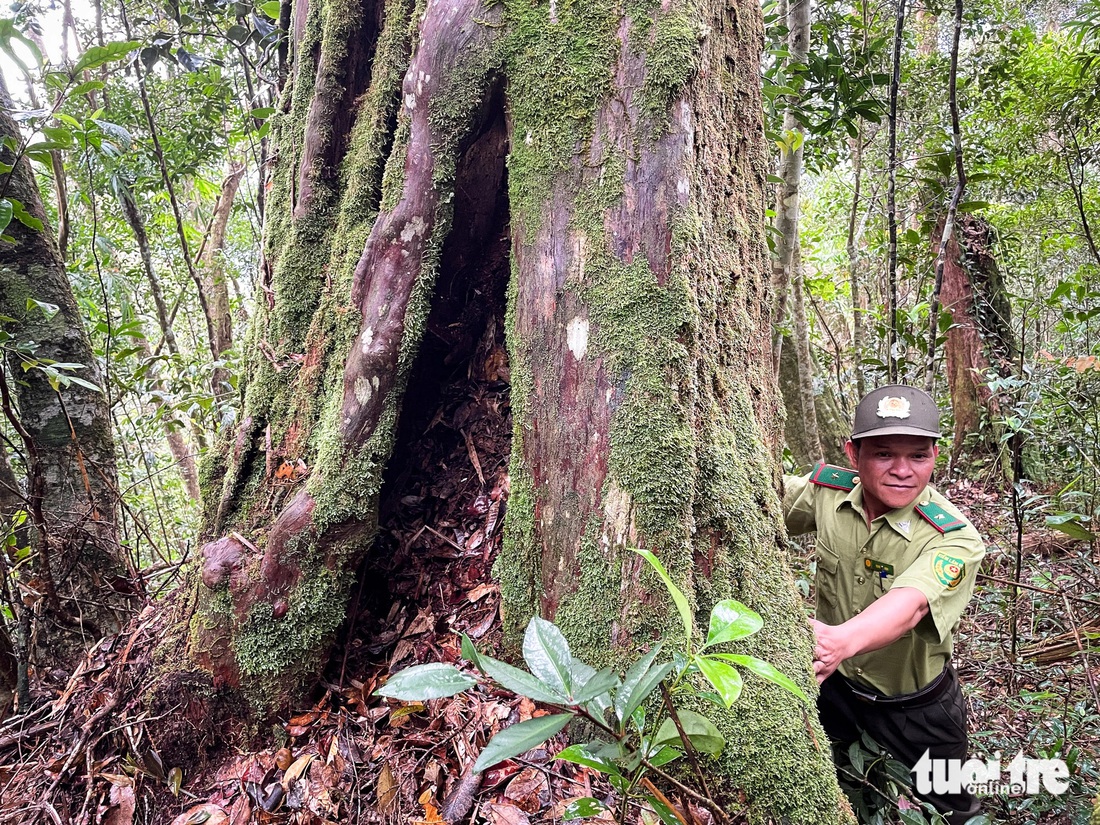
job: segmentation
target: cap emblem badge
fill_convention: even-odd
[[[905,397],[885,396],[879,400],[877,411],[878,418],[892,418],[905,419],[910,417],[910,401]]]

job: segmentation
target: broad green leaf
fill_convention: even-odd
[[[480,670],[482,670],[481,657],[474,644],[467,634],[463,633],[461,637],[461,653],[464,658]]]
[[[96,91],[105,87],[105,82],[98,80],[90,80],[79,84],[72,89],[69,93],[70,97],[80,96],[92,91]]]
[[[120,41],[90,47],[77,61],[72,70],[72,74],[75,75],[85,70],[96,68],[108,62],[124,58],[128,53],[138,48],[142,45],[140,41]]]
[[[98,393],[103,394],[103,389],[97,385],[80,377],[71,375],[63,375],[60,382],[64,385],[74,384]]]
[[[654,796],[646,793],[645,798],[664,825],[682,825],[678,817],[674,814],[670,808]]]
[[[1078,514],[1048,515],[1045,520],[1048,527],[1059,531],[1077,540],[1090,541],[1094,538],[1094,534],[1083,526],[1078,520]]]
[[[250,117],[258,119],[265,119],[271,116],[276,110],[272,107],[262,107],[251,110],[249,114]]]
[[[848,750],[848,758],[854,768],[860,775],[864,774],[865,764],[865,755],[858,741],[850,743]]]
[[[588,745],[575,744],[566,748],[557,754],[554,758],[588,767],[605,774],[619,776],[621,772],[618,766],[612,761],[592,753]]]
[[[572,801],[565,807],[562,817],[566,821],[597,816],[609,810],[602,802],[592,797],[582,797]]]
[[[460,672],[452,665],[437,662],[407,668],[393,675],[375,694],[404,701],[422,701],[430,699],[452,696],[477,684],[476,680]]]
[[[656,753],[649,757],[648,762],[655,767],[661,767],[674,761],[683,755],[680,751],[668,745],[661,747]]]
[[[27,227],[35,231],[42,231],[44,226],[42,221],[28,212],[20,201],[14,199],[10,199],[12,209],[14,218]]]
[[[726,599],[717,603],[712,610],[708,635],[704,647],[731,641],[749,636],[763,628],[763,621],[759,614],[736,600]]]
[[[720,658],[746,668],[757,675],[787,690],[809,704],[809,700],[798,685],[768,662],[752,656],[736,654],[711,654],[716,658]]]
[[[616,687],[620,683],[617,674],[609,667],[595,673],[582,685],[573,691],[573,701],[578,704],[583,704],[593,700]]]
[[[0,234],[10,224],[14,211],[11,201],[5,198],[0,198]]]
[[[59,311],[59,307],[55,304],[39,301],[33,298],[27,298],[26,303],[27,310],[38,309],[48,318],[52,318]]]
[[[571,673],[573,660],[568,643],[559,629],[552,623],[534,615],[526,628],[522,649],[524,659],[533,675],[555,690],[567,696],[571,693],[572,685]]]
[[[692,635],[692,613],[687,599],[683,593],[673,582],[664,566],[651,551],[639,548],[633,548],[634,552],[642,556],[649,563],[662,579],[676,606],[684,626],[686,638],[690,640]]]
[[[278,20],[280,15],[280,9],[281,3],[277,0],[269,0],[269,2],[265,2],[259,5],[258,7],[263,14],[272,19]]]
[[[742,691],[743,681],[739,672],[733,666],[702,655],[696,659],[699,669],[707,680],[712,684],[727,708],[737,701]]]
[[[690,710],[678,710],[676,710],[685,734],[692,745],[697,751],[713,755],[720,754],[726,742],[722,734],[710,720],[700,714]],[[657,744],[682,746],[682,741],[675,723],[671,718],[666,718],[653,741]]]
[[[555,704],[567,704],[567,698],[531,674],[488,656],[480,655],[480,670],[505,688],[517,694],[537,701]]]
[[[476,772],[481,772],[504,760],[517,756],[544,742],[562,730],[573,717],[569,714],[556,714],[531,719],[508,727],[493,737],[479,756],[472,769]]]
[[[618,718],[622,720],[629,717],[628,713],[622,712],[632,690],[645,675],[662,647],[658,642],[651,650],[644,654],[628,668],[620,686],[616,693],[615,702],[615,707]]]
[[[668,662],[653,667],[642,676],[641,680],[636,683],[622,707],[620,722],[629,719],[637,711],[669,673],[674,669],[674,663]]]

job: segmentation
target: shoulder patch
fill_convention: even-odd
[[[919,504],[915,509],[919,515],[941,533],[945,533],[965,527],[967,523],[962,519],[950,513],[932,501],[924,504]]]
[[[856,471],[821,462],[810,476],[810,481],[818,486],[847,491],[854,489],[857,477]]]

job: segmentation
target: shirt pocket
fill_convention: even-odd
[[[816,545],[816,559],[817,569],[815,581],[818,599],[826,602],[835,608],[839,603],[839,580],[840,556],[819,539]]]

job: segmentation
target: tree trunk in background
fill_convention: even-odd
[[[159,279],[154,268],[147,232],[132,191],[127,184],[120,184],[119,189],[119,201],[126,221],[134,235],[142,262],[143,269],[155,307],[159,328],[170,353],[175,356],[179,354],[179,348],[173,330],[168,308]]]
[[[782,347],[778,380],[786,412],[784,423],[784,440],[794,460],[797,470],[807,470],[822,457],[829,463],[845,466],[848,462],[843,450],[843,445],[851,433],[850,416],[843,409],[831,384],[826,383],[820,396],[816,398],[815,407],[821,454],[812,449],[807,441],[802,408],[798,358],[793,340],[789,336]]]
[[[846,243],[846,250],[849,266],[849,286],[851,295],[853,370],[856,380],[856,393],[858,398],[862,398],[866,393],[863,362],[865,355],[863,314],[866,308],[863,299],[863,290],[861,282],[862,264],[859,248],[862,232],[858,219],[860,208],[865,123],[860,118],[857,136],[849,141],[852,158],[854,184]],[[866,10],[866,4],[861,2],[861,9]]]
[[[783,181],[777,186],[774,224],[777,231],[775,257],[772,263],[772,281],[776,304],[772,316],[773,323],[782,324],[785,319],[787,299],[794,275],[794,268],[799,246],[799,193],[803,164],[803,144],[806,131],[795,115],[797,101],[788,99],[783,122],[783,145],[780,150],[778,177]],[[806,65],[810,35],[811,5],[809,0],[788,0],[786,23],[788,29],[786,66]],[[778,373],[783,335],[773,331],[773,368]],[[788,77],[788,83],[799,90],[802,84],[800,79]]]
[[[798,366],[800,404],[805,435],[805,443],[816,460],[823,456],[822,443],[818,427],[818,414],[816,408],[814,385],[814,362],[810,354],[809,339],[809,324],[806,310],[804,270],[800,246],[796,242],[792,267],[791,293],[793,298],[792,310],[793,336],[795,342]]]
[[[124,184],[120,190],[120,203],[125,218],[135,236],[147,282],[154,302],[159,328],[170,353],[176,357],[179,353],[178,343],[173,331],[171,318],[153,263],[152,254],[143,220],[131,189]],[[165,439],[178,469],[189,497],[195,501],[199,501],[200,493],[194,451],[180,428],[167,418],[164,423]],[[165,404],[163,386],[157,376],[158,370],[155,365],[151,373],[154,392],[153,405],[159,408]],[[154,353],[146,337],[141,342],[145,356],[151,359]]]
[[[213,323],[214,338],[212,344],[218,358],[224,355],[232,345],[232,318],[227,277],[222,257],[228,223],[239,184],[244,172],[243,165],[233,164],[224,180],[212,217],[210,231],[203,248],[199,254],[199,266]],[[228,370],[218,365],[214,371],[214,385],[221,389],[219,394],[232,394]]]
[[[73,384],[54,390],[44,372],[35,368],[24,373],[22,359],[10,350],[6,366],[15,416],[37,453],[37,461],[27,460],[35,531],[33,542],[40,559],[49,558],[49,571],[37,571],[57,588],[50,624],[39,624],[39,653],[54,661],[72,661],[80,647],[118,628],[132,610],[131,599],[115,587],[127,589],[127,563],[119,545],[116,521],[117,481],[108,401],[103,393]],[[16,243],[2,243],[3,266],[0,270],[0,312],[17,320],[6,325],[16,343],[35,342],[32,358],[84,365],[76,374],[99,386],[105,383],[88,338],[28,161],[22,159],[4,182],[6,196],[20,200],[29,213],[45,225],[39,232],[13,219],[6,231]],[[11,101],[0,80],[0,136],[22,142],[18,127],[6,111]],[[31,299],[55,306],[55,311],[27,305]],[[5,163],[14,163],[14,154],[6,147],[0,154]],[[54,623],[65,625],[70,633],[53,632]]]
[[[200,578],[179,602],[187,619],[162,647],[188,651],[188,661],[152,688],[166,708],[202,671],[211,686],[277,709],[315,675],[344,616],[354,572],[376,532],[382,473],[397,436],[398,415],[439,275],[463,286],[488,269],[511,275],[505,328],[510,350],[514,431],[505,545],[497,563],[509,644],[534,611],[558,622],[581,657],[609,664],[678,632],[674,609],[631,547],[653,549],[693,601],[701,624],[716,600],[732,595],[760,610],[767,624],[746,648],[780,667],[812,693],[809,634],[784,555],[777,488],[778,401],[771,358],[764,218],[765,151],[757,71],[762,32],[759,7],[750,2],[645,3],[625,18],[620,5],[601,0],[583,5],[429,0],[410,27],[411,3],[298,2],[290,26],[293,61],[285,114],[271,118],[276,147],[256,310],[245,347],[244,402],[239,426],[204,467],[206,512]],[[836,823],[846,811],[820,727],[783,691],[753,680],[731,714],[715,714],[730,743],[714,767],[732,807],[801,823]],[[216,737],[234,714],[224,705],[197,716]]]
[[[12,706],[18,681],[19,662],[12,636],[19,633],[15,620],[21,608],[16,599],[11,587],[10,570],[19,548],[27,546],[27,531],[15,524],[17,514],[25,508],[22,491],[17,478],[10,465],[7,446],[0,442],[0,541],[0,601],[7,609],[8,613],[0,616],[0,722],[4,719]],[[15,547],[9,547],[6,539],[13,534],[17,537]]]
[[[1013,466],[1003,454],[999,428],[991,423],[1001,415],[998,398],[989,388],[987,376],[991,371],[1002,378],[1014,374],[1013,364],[1018,352],[1012,328],[1009,302],[993,249],[996,240],[994,228],[981,217],[958,215],[955,232],[948,245],[941,293],[942,309],[950,314],[953,324],[946,334],[944,353],[955,423],[952,465],[962,458],[1001,461],[1008,477],[1019,477],[1021,468]],[[983,428],[983,410],[987,418]]]

